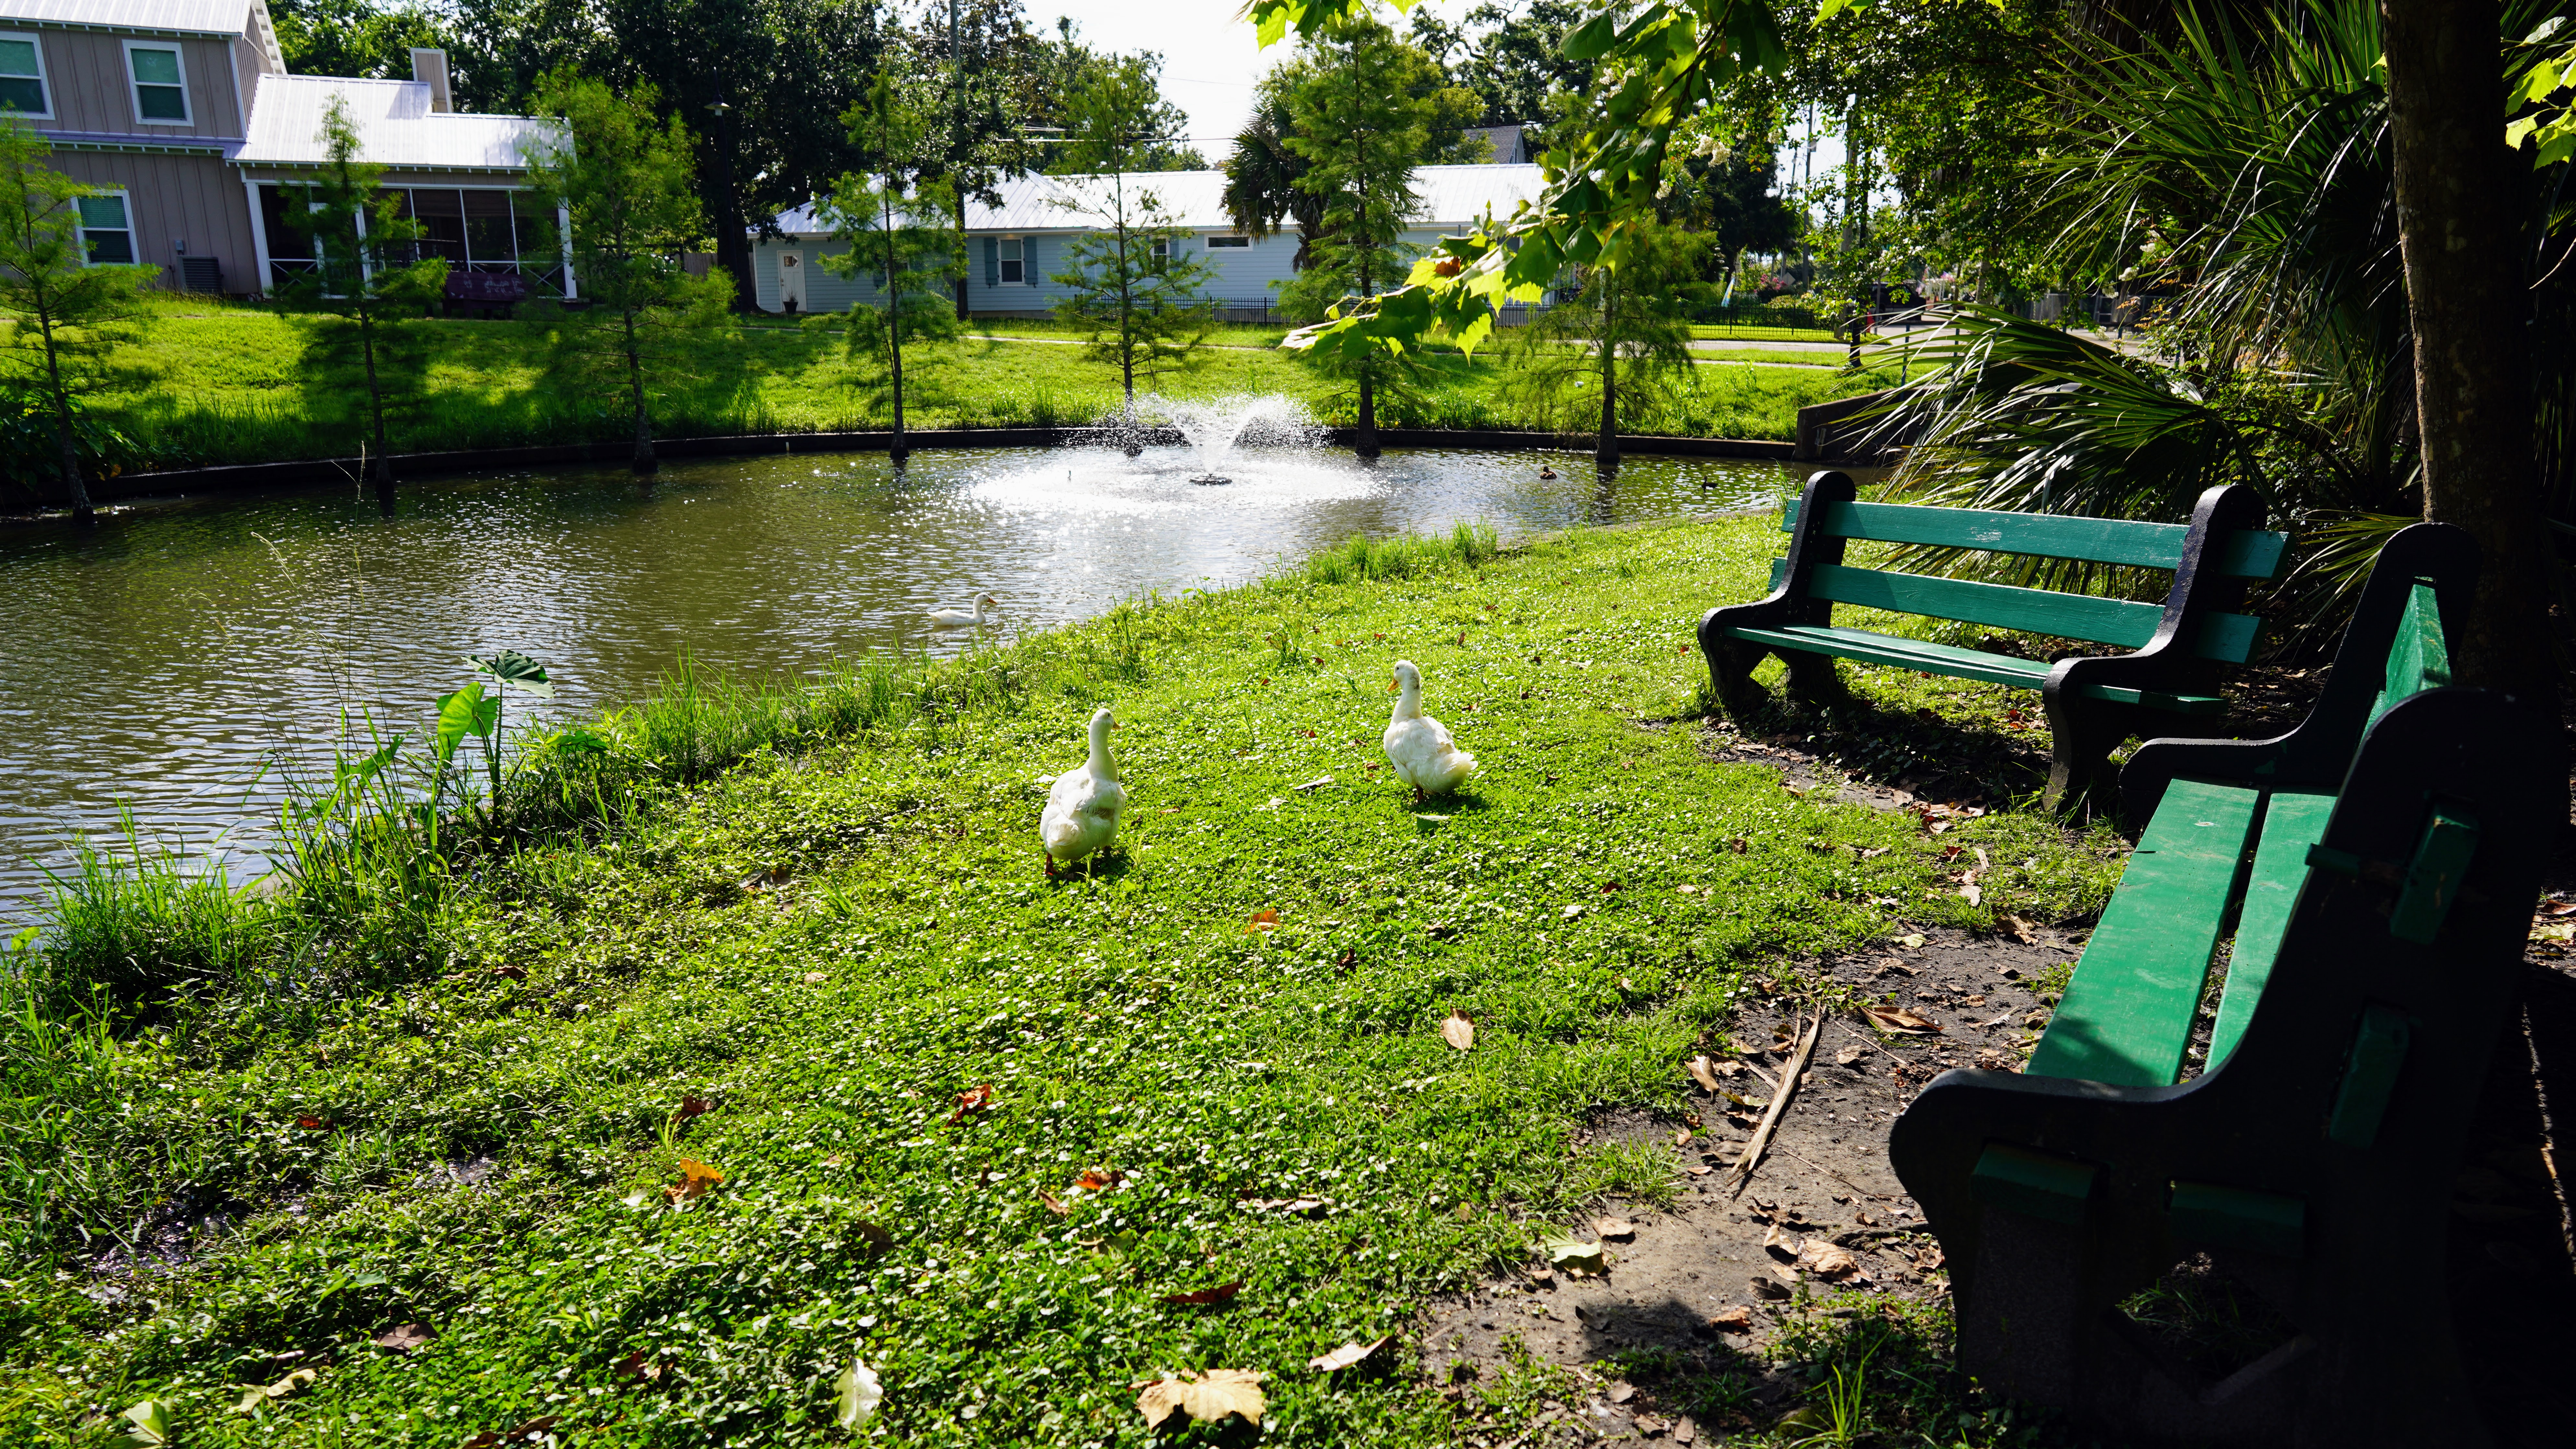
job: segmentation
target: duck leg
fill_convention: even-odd
[[[1051,884],[1057,880],[1057,866],[1051,852],[1042,850],[1042,861],[1044,865],[1046,878]]]

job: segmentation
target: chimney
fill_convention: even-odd
[[[438,48],[413,48],[409,51],[413,81],[427,84],[430,89],[431,109],[433,113],[451,113],[453,106],[446,51]]]

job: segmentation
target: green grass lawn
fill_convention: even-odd
[[[259,308],[174,300],[143,339],[119,354],[119,388],[92,397],[91,408],[126,438],[119,465],[139,469],[355,455],[365,435],[351,383],[305,367],[302,323]],[[525,321],[441,320],[421,325],[428,361],[424,394],[394,422],[390,445],[397,452],[576,442],[614,443],[633,436],[623,393],[612,376],[557,368],[552,337],[559,323],[533,313]],[[892,409],[877,377],[844,359],[836,335],[762,322],[686,337],[653,390],[656,433],[667,436],[876,429],[889,425]],[[907,358],[907,421],[912,427],[1079,425],[1113,411],[1121,401],[1116,370],[1077,348],[995,335],[914,350]],[[1634,432],[1773,439],[1793,438],[1797,407],[1887,384],[1894,374],[1812,375],[1801,369],[1767,369],[1676,384],[1634,427]],[[1279,329],[1227,329],[1249,340],[1201,351],[1175,370],[1140,381],[1140,388],[1183,399],[1272,391],[1301,399],[1322,422],[1349,424],[1356,403],[1338,384],[1274,345]],[[1418,387],[1380,402],[1380,422],[1391,427],[1511,428],[1552,426],[1507,397],[1508,364],[1490,347],[1471,359],[1450,351],[1428,355]],[[1012,334],[1062,338],[1043,324],[1011,324]]]
[[[101,1445],[128,1404],[165,1401],[182,1445],[459,1445],[545,1417],[565,1444],[835,1443],[834,1384],[856,1358],[884,1376],[873,1436],[934,1445],[1148,1445],[1135,1385],[1169,1369],[1267,1373],[1268,1428],[1186,1432],[1185,1443],[1447,1446],[1527,1433],[1548,1387],[1540,1368],[1444,1390],[1413,1367],[1426,1300],[1505,1272],[1606,1194],[1670,1194],[1673,1154],[1571,1144],[1592,1112],[1685,1110],[1685,1057],[1727,1050],[1739,1008],[1825,990],[1805,964],[1924,924],[1983,925],[1994,910],[2055,919],[2098,906],[2119,868],[2116,842],[2001,809],[1935,840],[1908,818],[1785,791],[1775,770],[1705,757],[1692,623],[1709,603],[1755,596],[1779,539],[1774,519],[1577,534],[1497,555],[1473,540],[1344,550],[1262,585],[1153,603],[941,664],[856,665],[810,693],[687,688],[530,751],[494,827],[365,874],[352,855],[299,892],[100,894],[0,969],[0,1443]],[[1093,877],[1044,881],[1034,832],[1047,778],[1079,763],[1083,721],[1108,704],[1132,803],[1116,850]],[[1387,666],[1420,663],[1430,706],[1482,765],[1460,796],[1418,807],[1382,768]],[[1943,753],[2030,698],[1987,685],[1857,670],[1857,687],[1896,720],[1876,748]],[[1944,1446],[2030,1442],[1999,1405],[1911,1390],[1873,1395],[1868,1413]],[[1862,1326],[1937,1354],[1939,1314],[1822,1301],[1779,1351],[1816,1370]],[[38,1004],[77,982],[158,974],[185,998],[104,1027]],[[1958,897],[1938,851],[1972,843],[1994,857],[1981,906]],[[1389,1334],[1364,1370],[1319,1375],[1309,1358]],[[1742,1402],[1746,1381],[1727,1370],[1691,1382],[1711,1415]],[[1224,1311],[1169,1300],[1240,1282]],[[1476,1021],[1472,1051],[1442,1039],[1452,1010]],[[411,1323],[429,1336],[409,1352],[376,1341]]]
[[[1830,342],[1840,340],[1840,334],[1827,329],[1749,324],[1690,324],[1691,337],[1698,340],[1750,340]]]

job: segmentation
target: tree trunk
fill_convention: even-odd
[[[1603,297],[1602,334],[1600,356],[1603,391],[1596,451],[1596,462],[1615,466],[1620,460],[1617,426],[1616,399],[1616,285],[1615,274],[1605,284]]]
[[[1377,434],[1373,380],[1364,373],[1358,381],[1358,409],[1354,440],[1355,452],[1359,457],[1374,459],[1381,455]]]
[[[900,338],[897,320],[899,313],[890,307],[888,344],[890,361],[890,377],[893,399],[892,439],[889,452],[891,461],[900,465],[908,459],[904,412],[904,395]],[[889,277],[889,298],[894,298]]]
[[[757,311],[756,287],[738,192],[734,182],[731,111],[716,115],[711,137],[712,165],[701,173],[707,177],[707,212],[715,233],[715,264],[734,278],[737,285],[731,307],[737,311]]]
[[[635,313],[630,309],[624,314],[625,352],[629,370],[631,399],[634,427],[634,450],[631,462],[632,472],[639,477],[649,477],[658,471],[658,460],[654,446],[645,390],[642,384],[640,350],[635,330]]]
[[[359,317],[365,372],[369,395],[374,451],[369,470],[380,508],[390,513],[395,505],[395,482],[390,463],[388,437],[384,416],[385,402],[377,365],[371,321],[362,313]]]
[[[95,513],[80,463],[67,392],[63,385],[50,325],[44,326],[48,375],[54,410],[61,473],[76,524],[87,525],[95,522]]]
[[[2381,0],[2394,155],[2394,187],[2414,341],[2425,517],[2463,527],[2480,542],[2485,557],[2467,627],[2452,643],[2457,682],[2511,690],[2555,710],[2554,654],[2547,646],[2547,536],[2534,475],[2534,406],[2529,383],[2526,219],[2533,182],[2527,160],[2504,145],[2498,0]]]

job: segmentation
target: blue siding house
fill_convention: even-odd
[[[1046,315],[1067,290],[1051,278],[1067,267],[1067,248],[1076,237],[1101,228],[1108,177],[1060,177],[1031,174],[1002,183],[998,208],[971,201],[967,207],[968,303],[972,314],[997,317]],[[1185,242],[1216,270],[1207,294],[1227,320],[1263,320],[1272,315],[1278,285],[1289,280],[1299,240],[1293,229],[1257,240],[1235,230],[1223,207],[1224,173],[1214,170],[1131,174],[1125,177],[1132,217],[1140,193],[1151,195],[1188,235]],[[842,311],[858,300],[877,301],[882,287],[833,273],[819,259],[849,250],[807,206],[777,216],[778,235],[753,245],[757,306],[769,312]],[[1420,168],[1413,183],[1421,204],[1406,240],[1428,249],[1439,237],[1464,234],[1485,216],[1507,219],[1522,200],[1537,201],[1543,187],[1539,166],[1488,164]]]

